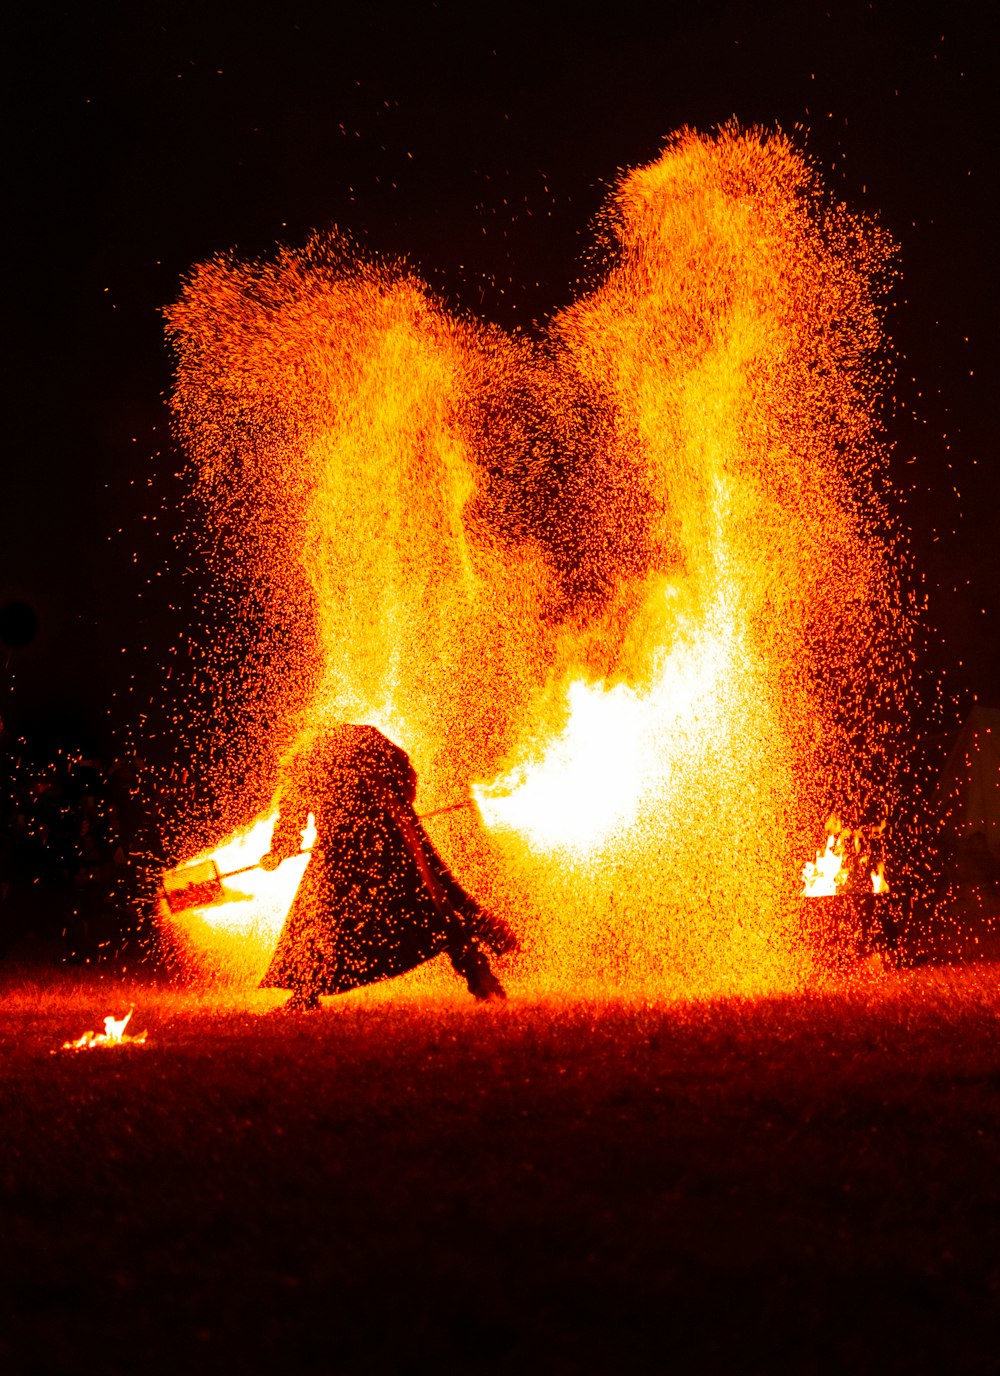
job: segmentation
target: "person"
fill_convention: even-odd
[[[434,848],[414,810],[417,777],[406,753],[373,727],[345,724],[312,732],[294,753],[278,795],[279,813],[263,867],[270,870],[299,851],[301,834],[312,811],[317,833],[311,857],[260,987],[291,989],[288,1012],[318,1009],[320,995],[339,993],[400,974],[444,952],[477,1001],[506,998],[505,992],[491,969],[484,946],[501,955],[518,948],[508,924],[486,912],[459,884]]]

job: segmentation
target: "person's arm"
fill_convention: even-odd
[[[282,791],[279,800],[279,814],[275,822],[270,849],[259,861],[263,869],[272,871],[278,867],[282,861],[300,852],[302,832],[308,820],[308,805],[296,789],[290,788]]]

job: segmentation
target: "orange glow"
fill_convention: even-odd
[[[830,202],[815,170],[784,136],[727,129],[711,138],[683,131],[653,164],[622,175],[603,218],[604,276],[533,339],[452,315],[405,266],[371,262],[340,239],[320,238],[265,265],[218,259],[196,268],[168,319],[178,361],[174,406],[180,434],[199,465],[200,494],[227,567],[251,571],[261,603],[301,629],[293,650],[269,658],[261,756],[274,762],[270,785],[301,723],[324,719],[371,723],[408,751],[420,777],[422,812],[472,792],[477,808],[434,819],[431,835],[465,886],[523,934],[526,985],[754,993],[802,985],[813,967],[795,884],[824,796],[865,806],[865,767],[888,748],[879,705],[900,700],[906,635],[879,484],[884,457],[871,415],[886,369],[879,311],[893,246],[876,227]],[[196,966],[248,980],[263,968],[306,861],[240,877],[227,901],[172,918]],[[223,870],[253,862],[268,846],[269,817],[207,852]]]
[[[146,1030],[136,1035],[127,1034],[125,1030],[135,1010],[131,1010],[121,1020],[110,1016],[104,1017],[104,1033],[96,1033],[88,1030],[78,1038],[64,1043],[60,1049],[64,1051],[77,1051],[112,1047],[127,1044],[142,1044],[146,1042],[147,1034]]]

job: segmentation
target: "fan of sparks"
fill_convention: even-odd
[[[372,261],[341,238],[324,236],[258,264],[220,257],[196,268],[167,318],[177,358],[174,415],[193,462],[221,577],[233,588],[229,639],[251,646],[241,672],[207,645],[201,671],[259,737],[254,787],[219,768],[214,782],[250,814],[232,837],[192,839],[188,853],[248,864],[267,847],[271,813],[249,804],[276,786],[286,748],[304,722],[347,720],[375,724],[410,753],[420,777],[419,811],[473,796],[476,806],[431,822],[435,840],[469,890],[504,913],[525,939],[523,979],[557,987],[757,993],[808,979],[812,950],[800,896],[803,863],[822,840],[822,821],[834,808],[872,823],[890,808],[893,707],[903,700],[908,622],[896,582],[875,409],[889,370],[881,317],[894,249],[877,226],[832,201],[808,159],[783,135],[727,128],[712,137],[682,131],[653,163],[621,176],[597,230],[603,266],[588,291],[531,337],[452,313],[405,264]],[[300,875],[241,875],[231,898],[178,920],[193,959],[250,980],[265,963]]]

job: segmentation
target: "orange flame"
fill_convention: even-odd
[[[851,883],[853,865],[860,872],[868,869],[870,840],[863,827],[855,830],[843,827],[835,815],[827,820],[827,842],[824,850],[818,851],[814,862],[807,862],[802,869],[803,887],[800,896],[813,898],[837,896]],[[880,860],[870,871],[872,892],[877,895],[889,892],[889,885],[885,875],[885,862]],[[872,839],[884,836],[886,824],[885,820],[869,834]]]
[[[111,1015],[104,1018],[104,1033],[97,1033],[90,1031],[84,1032],[79,1038],[65,1042],[59,1050],[65,1051],[76,1051],[118,1046],[126,1044],[144,1044],[147,1039],[147,1030],[135,1035],[126,1034],[125,1030],[132,1016],[134,1010],[130,1009],[126,1015],[118,1020]]]
[[[803,868],[803,883],[802,896],[811,897],[822,897],[835,896],[841,892],[848,880],[848,872],[843,863],[843,852],[839,837],[832,833],[828,838],[825,850],[818,852],[815,862],[806,862]]]

